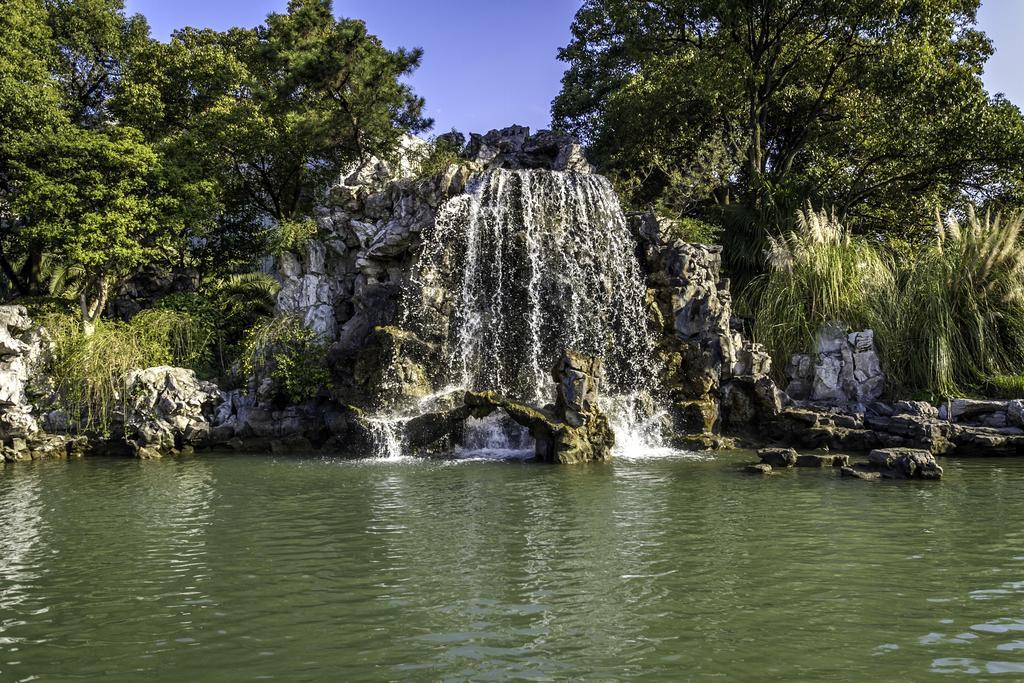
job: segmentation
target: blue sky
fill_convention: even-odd
[[[417,92],[426,99],[429,115],[436,119],[435,134],[455,128],[464,132],[481,131],[517,123],[537,129],[550,125],[549,104],[558,91],[564,66],[556,59],[557,49],[570,41],[569,27],[580,0],[334,0],[336,14],[365,20],[370,31],[380,37],[388,47],[422,47],[426,51],[422,68],[410,79]],[[270,11],[283,11],[288,0],[127,0],[128,11],[143,13],[149,20],[155,36],[164,40],[173,29],[187,25],[224,29],[234,26],[256,26]],[[1024,0],[984,0],[979,19],[981,28],[993,39],[997,52],[988,65],[985,82],[991,92],[1002,92],[1024,108]]]

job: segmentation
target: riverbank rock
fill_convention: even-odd
[[[0,306],[0,439],[7,441],[16,438],[28,438],[40,433],[39,417],[33,404],[48,396],[52,389],[49,381],[42,372],[51,347],[50,338],[42,328],[34,324],[23,306]]]
[[[812,354],[797,354],[792,357],[786,367],[787,384],[786,395],[795,400],[809,400],[816,403],[831,405],[865,405],[880,399],[885,390],[885,378],[874,343],[874,334],[872,330],[849,332],[846,323],[832,322],[822,327],[818,336],[816,352]]]
[[[844,467],[849,465],[849,456],[837,454],[799,454],[797,458],[796,467],[822,468],[833,467]]]
[[[876,471],[872,471],[859,467],[845,466],[841,468],[841,477],[846,478],[851,478],[868,481],[876,481],[881,479],[881,474]]]
[[[131,372],[126,383],[127,391],[126,410],[123,424],[125,440],[139,458],[155,458],[178,453],[185,449],[206,445],[209,441],[216,408],[223,400],[222,392],[212,383],[198,381],[193,370],[173,367],[155,367]]]
[[[943,471],[932,454],[926,450],[902,448],[891,448],[887,449],[877,449],[870,452],[868,456],[868,465],[889,478],[935,480],[941,479]]]
[[[568,423],[555,412],[537,408],[505,399],[492,392],[466,392],[466,402],[473,410],[473,415],[478,418],[486,417],[498,410],[502,410],[514,421],[528,430],[535,443],[535,461],[556,464],[579,464],[604,461],[610,458],[615,444],[615,437],[606,416],[595,408],[584,415],[584,421],[577,426]]]
[[[798,459],[798,454],[793,448],[762,448],[757,452],[761,462],[775,468],[787,468],[796,466]]]

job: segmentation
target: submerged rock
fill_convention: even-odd
[[[853,478],[868,481],[875,481],[881,479],[881,475],[879,472],[848,466],[841,467],[841,476],[845,478]]]
[[[849,465],[849,456],[836,454],[800,454],[797,458],[796,467],[822,468],[831,467],[843,467]]]
[[[746,465],[744,468],[744,472],[752,474],[759,474],[764,475],[773,473],[773,469],[772,465],[765,463]]]

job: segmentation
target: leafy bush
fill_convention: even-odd
[[[459,148],[447,138],[435,138],[431,140],[410,159],[414,169],[414,175],[418,178],[427,178],[442,173],[452,165],[462,162]]]
[[[251,330],[246,339],[243,369],[245,373],[259,380],[269,377],[273,382],[277,395],[290,403],[299,403],[314,398],[330,381],[326,358],[327,344],[313,331],[305,327],[298,316],[287,315],[278,317],[258,325]]]
[[[718,244],[722,234],[722,226],[691,217],[684,217],[661,222],[666,226],[667,237],[677,238],[689,243],[706,244]]]
[[[316,237],[318,230],[316,220],[314,219],[284,220],[280,221],[274,242],[274,253],[279,255],[285,252],[298,252],[303,250],[309,241]]]
[[[813,210],[809,205],[797,214],[797,230],[786,237],[769,238],[768,272],[754,279],[744,291],[745,304],[754,312],[754,337],[768,348],[775,360],[776,368],[781,369],[792,354],[814,348],[818,332],[823,325],[838,319],[859,328],[876,327],[879,321],[879,310],[891,300],[894,278],[891,265],[871,243],[850,233],[833,213]]]
[[[156,303],[159,308],[185,313],[210,331],[207,367],[194,367],[202,376],[215,377],[222,386],[237,386],[240,380],[241,360],[244,353],[247,333],[256,325],[272,317],[280,285],[272,276],[261,273],[246,273],[227,276],[196,293],[171,294]]]
[[[49,360],[49,372],[54,382],[57,403],[81,429],[108,431],[116,410],[124,404],[127,375],[131,370],[163,365],[189,366],[201,361],[207,345],[206,336],[209,332],[187,315],[167,310],[154,309],[141,314],[128,323],[99,320],[92,335],[85,335],[80,318],[63,314],[52,314],[41,320],[54,341],[53,352]]]
[[[923,389],[942,396],[968,391],[996,378],[1017,375],[1024,369],[1024,251],[1019,242],[1024,214],[1019,213],[1005,218],[987,214],[980,218],[970,209],[964,223],[951,216],[944,222],[939,218],[936,240],[922,251],[901,277],[899,293],[887,316],[887,362],[889,374],[898,384],[911,389]]]

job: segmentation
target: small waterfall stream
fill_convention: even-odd
[[[451,199],[441,208],[433,230],[423,235],[423,249],[404,300],[400,326],[439,346],[443,360],[438,384],[473,390],[494,390],[517,401],[541,405],[552,401],[551,366],[564,348],[604,357],[603,406],[624,449],[655,446],[652,399],[656,394],[658,374],[653,352],[654,338],[648,328],[644,279],[635,254],[635,244],[610,181],[600,176],[533,170],[495,170],[476,176],[463,194]],[[493,424],[483,431],[496,433]]]

